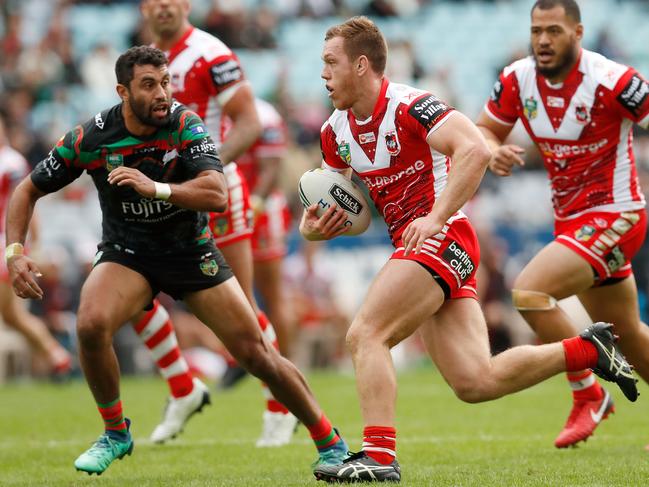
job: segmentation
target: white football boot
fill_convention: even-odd
[[[161,423],[157,425],[150,437],[150,440],[155,443],[162,443],[175,437],[182,432],[185,425],[192,415],[202,410],[204,406],[211,403],[208,387],[201,381],[197,378],[193,378],[193,383],[194,387],[191,393],[181,398],[169,398],[163,415],[163,419]]]
[[[256,447],[260,448],[269,447],[276,447],[288,444],[291,440],[293,434],[297,428],[298,420],[292,413],[288,413],[264,411],[263,416],[263,426],[262,433],[256,443]]]

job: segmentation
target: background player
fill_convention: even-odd
[[[236,55],[219,39],[192,26],[189,21],[190,4],[188,0],[142,0],[141,11],[154,36],[155,45],[167,53],[171,78],[171,87],[174,97],[191,108],[204,120],[208,131],[213,136],[221,158],[228,187],[228,210],[223,213],[211,213],[210,224],[215,240],[256,312],[261,328],[272,343],[276,341],[274,329],[255,301],[253,290],[253,263],[250,239],[252,234],[252,210],[250,206],[248,189],[245,179],[233,161],[245,152],[261,134],[261,126],[255,106],[253,95]],[[181,402],[172,397],[161,424],[152,432],[152,441],[162,442],[176,435],[194,411],[199,410],[205,402],[206,392],[200,386],[193,390]],[[280,445],[289,441],[297,422],[296,418],[264,388],[266,399],[266,409],[263,416],[264,424],[258,446]],[[145,320],[139,319],[139,327],[146,327]],[[174,333],[170,327],[170,337]],[[170,340],[177,341],[174,335]]]
[[[540,150],[551,181],[555,220],[555,239],[537,254],[516,279],[512,293],[513,303],[544,343],[549,343],[576,335],[577,328],[557,304],[557,300],[576,294],[592,319],[613,322],[620,337],[619,347],[643,378],[649,381],[649,329],[640,322],[637,292],[630,261],[642,244],[647,230],[645,202],[638,183],[632,146],[632,127],[635,122],[646,128],[649,124],[649,84],[633,69],[581,48],[583,33],[579,8],[574,0],[538,0],[531,10],[531,56],[515,62],[504,69],[478,122],[493,151],[490,169],[499,176],[509,176],[514,166],[523,165],[522,148],[504,142],[515,122],[519,119]],[[567,374],[573,393],[573,407],[565,426],[555,441],[556,447],[567,447],[587,438],[592,434],[598,423],[614,410],[610,394],[601,388],[590,371],[584,370]]]
[[[9,279],[8,269],[3,263],[0,269],[0,313],[3,323],[19,332],[26,338],[32,349],[46,358],[51,371],[57,376],[66,374],[70,371],[72,364],[71,356],[65,349],[52,335],[44,322],[36,316],[29,312],[12,291]],[[5,220],[7,205],[11,194],[16,186],[29,172],[29,165],[22,155],[10,146],[5,133],[4,119],[0,116],[0,237],[4,245],[5,237]],[[35,223],[30,228],[31,243],[35,246]]]
[[[299,371],[278,353],[262,335],[253,310],[207,231],[205,211],[221,211],[227,203],[227,189],[215,147],[199,117],[171,99],[166,57],[160,50],[144,46],[128,49],[116,62],[117,90],[122,102],[68,132],[44,160],[18,185],[9,205],[7,221],[7,259],[14,291],[23,298],[42,299],[42,291],[35,278],[40,274],[37,265],[23,253],[23,244],[35,203],[44,195],[60,189],[87,171],[97,187],[102,210],[102,239],[93,268],[85,282],[81,293],[77,324],[81,365],[105,425],[105,431],[90,449],[77,458],[74,465],[78,470],[100,474],[116,459],[131,453],[133,449],[128,420],[124,417],[119,390],[119,368],[112,345],[113,334],[134,314],[147,306],[160,290],[185,301],[190,310],[216,334],[233,354],[250,372],[264,380],[274,392],[310,430],[319,452],[318,463],[336,463],[348,449],[319,408]]]
[[[480,257],[477,237],[465,215],[459,210],[477,189],[491,156],[483,137],[471,121],[428,92],[390,82],[383,76],[387,55],[386,41],[376,26],[366,17],[355,17],[326,31],[322,75],[335,111],[320,130],[324,167],[349,174],[354,170],[363,180],[377,209],[383,216],[396,250],[373,281],[365,299],[348,332],[347,339],[356,372],[356,381],[365,428],[361,452],[334,466],[321,466],[314,471],[317,478],[330,481],[398,481],[402,477],[396,455],[395,403],[397,386],[390,348],[419,329],[432,360],[459,398],[468,402],[486,401],[521,390],[560,372],[598,366],[604,369],[611,357],[626,370],[615,378],[632,401],[638,394],[628,365],[615,351],[609,325],[596,324],[581,336],[556,344],[516,347],[491,358],[485,321],[477,301],[474,279]],[[305,211],[299,230],[308,239],[329,239],[344,233],[346,214],[341,208],[331,207],[318,219],[316,203]],[[599,349],[600,340],[605,340],[607,350]]]

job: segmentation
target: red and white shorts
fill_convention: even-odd
[[[411,252],[408,256],[404,256],[404,248],[401,240],[397,241],[396,249],[390,259],[412,260],[420,263],[443,279],[450,291],[449,299],[464,298],[472,298],[477,299],[476,284],[476,274],[480,258],[480,250],[477,236],[468,219],[461,214],[450,219],[440,233],[426,240],[419,255]]]
[[[248,186],[242,174],[234,162],[224,166],[224,174],[228,189],[228,208],[225,212],[219,213],[210,213],[210,219],[209,226],[214,236],[214,241],[219,248],[251,237],[253,230],[252,222],[253,212],[250,203]]]
[[[252,239],[253,256],[254,260],[260,262],[273,260],[281,258],[285,256],[287,252],[287,242],[288,232],[291,221],[291,216],[287,201],[283,193],[278,191],[273,191],[266,199],[264,203],[264,210],[256,218],[254,224],[254,231]]]
[[[645,209],[641,210],[618,213],[604,212],[589,212],[574,219],[563,221],[555,221],[555,239],[581,256],[595,269],[599,283],[611,278],[616,279],[628,277],[632,272],[630,261],[639,250],[643,243],[647,228],[647,217]]]

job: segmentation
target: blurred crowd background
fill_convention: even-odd
[[[389,41],[388,78],[427,89],[475,119],[487,97],[500,69],[528,52],[530,1],[390,0],[192,0],[192,23],[220,38],[237,53],[257,95],[273,103],[288,122],[292,144],[283,166],[282,180],[294,210],[295,224],[302,210],[295,191],[297,179],[305,171],[320,164],[319,130],[331,110],[320,75],[322,42],[326,28],[354,14],[367,14],[377,22]],[[150,35],[141,25],[138,1],[0,0],[0,115],[5,121],[8,142],[34,166],[67,130],[117,101],[113,68],[118,55],[132,45],[150,43]],[[340,238],[325,244],[304,245],[294,227],[285,266],[286,302],[292,312],[295,334],[293,355],[301,367],[349,367],[343,344],[344,333],[371,279],[392,251],[383,224],[377,217],[368,231],[360,237]],[[526,168],[510,178],[500,179],[489,174],[466,210],[480,234],[482,253],[479,290],[490,329],[494,353],[514,344],[535,339],[513,310],[509,296],[510,284],[520,269],[552,236],[552,218],[548,182],[539,157],[522,130],[513,131],[517,143],[526,147]],[[84,177],[60,193],[46,197],[39,205],[40,244],[34,251],[43,271],[44,301],[28,303],[34,313],[44,318],[54,335],[73,353],[75,345],[74,328],[78,292],[94,255],[100,235],[100,213],[90,178]],[[649,75],[649,1],[584,0],[580,2],[585,30],[584,46],[637,68],[645,77]],[[47,370],[14,332],[0,328],[0,382],[13,377],[47,376]],[[148,355],[128,326],[116,338],[123,373],[147,373],[154,369]],[[181,344],[204,375],[217,381],[224,366],[222,360],[210,351],[195,347],[187,337]],[[649,134],[639,130],[635,136],[636,159],[645,194],[649,194]],[[645,318],[649,277],[649,249],[644,249],[633,263]],[[412,339],[394,352],[397,364],[403,367],[423,362],[417,341]],[[179,329],[189,317],[177,306],[172,315]],[[573,313],[579,315],[579,308],[569,303]]]

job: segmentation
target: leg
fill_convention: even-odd
[[[71,359],[70,355],[51,334],[43,321],[28,311],[19,300],[8,283],[0,282],[0,313],[4,322],[25,336],[32,348],[47,357],[53,372],[67,373],[71,366]]]
[[[514,304],[542,341],[546,343],[557,341],[576,335],[578,331],[567,315],[556,303],[555,299],[560,299],[586,291],[593,285],[595,276],[590,263],[571,249],[557,242],[552,242],[547,246],[526,266],[514,284]],[[605,408],[605,415],[595,415],[595,418],[606,418],[615,409],[607,391],[601,388],[591,371],[585,370],[567,374],[567,378],[573,391],[573,407],[564,427],[554,442],[558,448],[570,446],[591,436],[600,421],[594,422],[590,411]],[[539,298],[547,302],[538,302]]]
[[[285,299],[282,282],[282,270],[283,258],[258,261],[254,262],[255,285],[262,297],[270,319],[275,329],[281,353],[285,356],[289,356],[289,351],[291,350],[294,331],[294,323],[290,318],[291,310],[290,308],[291,304]]]
[[[395,372],[389,349],[410,335],[443,304],[444,296],[443,291],[433,280],[430,274],[418,263],[404,260],[389,260],[375,278],[364,302],[347,333],[347,343],[351,353],[355,369],[358,394],[362,413],[365,425],[379,425],[393,427],[397,385]]]
[[[89,386],[105,424],[106,431],[99,438],[92,447],[77,458],[74,463],[77,470],[100,474],[116,459],[131,453],[133,449],[133,442],[129,430],[130,421],[124,417],[119,392],[119,368],[112,345],[112,337],[122,324],[144,307],[152,299],[150,286],[143,276],[128,268],[114,262],[104,262],[96,265],[90,273],[82,289],[77,320],[77,328],[81,364]]]
[[[587,289],[578,295],[580,300],[593,320],[609,322],[615,324],[615,330],[619,337],[619,348],[643,379],[649,383],[649,327],[640,321],[640,315],[638,305],[637,290],[634,277],[632,275],[619,283]]]
[[[490,355],[487,327],[479,304],[472,298],[447,300],[434,317],[427,320],[421,329],[421,334],[428,351],[441,373],[460,399],[472,403],[490,400],[527,388],[565,370],[566,365],[562,343],[556,343],[538,346],[526,345],[512,348],[494,357]]]

